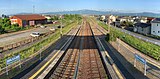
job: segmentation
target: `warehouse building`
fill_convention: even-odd
[[[25,26],[29,26],[27,25],[31,26],[34,26],[40,24],[46,24],[47,22],[47,20],[44,16],[36,14],[30,14],[26,15],[15,15],[10,18],[11,24],[18,24],[20,26],[24,27]]]

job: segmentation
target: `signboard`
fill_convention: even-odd
[[[16,55],[18,56],[15,56],[11,58],[6,60],[6,64],[9,65],[15,62],[20,60],[20,55]]]
[[[136,54],[133,56],[135,56],[134,65],[135,68],[136,66],[136,60],[140,61],[143,65],[144,63],[144,75],[146,75],[147,63],[145,59],[140,56]]]
[[[146,60],[140,56],[136,54],[135,55],[136,60],[140,61],[142,64],[146,64]]]

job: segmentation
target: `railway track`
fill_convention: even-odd
[[[71,78],[77,79],[75,78],[81,79],[96,78],[100,78],[102,79],[107,77],[105,70],[101,61],[100,54],[99,56],[98,49],[94,40],[94,38],[92,32],[92,31],[88,22],[84,21],[82,27],[81,26],[80,30],[66,52],[66,53],[59,65],[57,67],[49,78],[50,79],[54,79],[69,78],[73,79]]]
[[[100,28],[98,28],[96,24],[92,21],[89,23],[91,21],[87,21],[85,17],[84,16],[82,24],[79,28],[74,35],[73,39],[67,44],[67,46],[64,45],[63,49],[59,50],[56,54],[58,55],[51,58],[55,58],[54,59],[48,67],[41,73],[37,72],[31,77],[28,79],[35,79],[33,78],[42,79],[69,79],[95,79],[93,78],[104,79],[108,78],[111,79],[125,79],[119,70],[117,69],[112,60],[104,48],[99,39],[100,38],[104,36],[106,32],[104,31]],[[40,70],[44,69],[45,68],[41,68]]]
[[[101,59],[102,57],[104,61],[103,61],[105,65],[105,68],[107,68],[107,73],[108,71],[109,78],[114,79],[126,79],[124,75],[123,73],[122,75],[122,73],[119,69],[115,63],[115,61],[114,61],[106,50],[102,43],[103,42],[99,39],[103,39],[104,40],[106,35],[105,34],[109,33],[101,27],[97,26],[99,25],[93,21],[93,19],[90,20],[91,24],[90,22],[91,26],[91,28],[93,32],[93,33],[95,36],[96,41],[99,49],[102,49],[100,50],[101,54]]]
[[[96,44],[95,44],[93,36],[91,30],[89,23],[86,23],[86,27],[84,33],[85,31],[84,36],[85,36],[83,46],[84,48],[82,53],[80,54],[82,54],[80,60],[81,58],[80,62],[79,71],[78,79],[84,79],[88,78],[86,79],[90,78],[92,79],[96,78],[99,78],[103,79],[101,78],[106,78],[106,74],[104,68],[103,69],[103,64],[102,64],[100,56],[98,52]]]

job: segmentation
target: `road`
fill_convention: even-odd
[[[20,41],[25,39],[30,38],[30,34],[33,32],[37,32],[44,33],[51,31],[49,29],[51,28],[49,27],[45,28],[36,28],[24,31],[16,32],[18,33],[13,33],[2,35],[0,35],[0,47],[10,44],[12,44]]]
[[[148,42],[155,44],[160,46],[160,40],[154,39],[143,35],[132,32],[127,30],[115,27],[117,29],[128,34],[133,36],[137,38],[145,41]],[[112,27],[114,27],[113,25]]]

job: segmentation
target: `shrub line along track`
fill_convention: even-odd
[[[53,69],[54,71],[47,73],[51,75],[49,76],[48,74],[45,78],[44,76],[45,79],[51,78],[49,79],[55,78],[53,79],[66,78],[72,78],[76,79],[76,78],[80,79],[93,78],[106,78],[107,76],[105,70],[101,61],[100,55],[99,55],[97,47],[93,35],[92,31],[88,22],[87,23],[84,17],[84,21],[82,26],[81,27],[79,31],[71,43],[69,47],[65,53],[64,52],[64,57],[62,56],[63,57],[61,61],[56,67],[52,67],[55,69]]]

